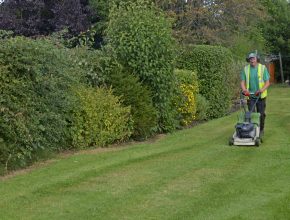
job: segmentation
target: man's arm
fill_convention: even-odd
[[[242,91],[243,91],[244,93],[249,91],[246,89],[246,85],[245,80],[241,80],[241,83],[240,83]]]

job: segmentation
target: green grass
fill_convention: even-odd
[[[269,92],[269,97],[267,101],[267,113],[264,143],[259,147],[228,147],[228,137],[233,133],[238,113],[185,130],[168,135],[153,143],[143,143],[115,149],[96,152],[87,151],[67,157],[59,157],[47,164],[23,173],[0,179],[0,219],[15,219],[19,220],[48,219],[105,219],[135,219],[222,219],[289,219],[290,209],[290,87],[272,87]]]

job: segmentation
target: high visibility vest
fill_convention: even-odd
[[[265,66],[259,63],[258,66],[258,77],[259,85],[259,89],[262,89],[265,83],[264,84],[263,76],[265,68]],[[246,78],[246,82],[247,90],[249,90],[250,73],[250,65],[246,65],[244,70],[245,72]],[[267,95],[267,90],[266,90],[261,94],[261,98],[265,98]]]

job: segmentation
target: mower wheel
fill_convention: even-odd
[[[257,138],[255,141],[255,146],[259,147],[259,146],[261,142],[260,138]]]
[[[230,137],[229,140],[229,146],[232,146],[234,144],[234,140],[233,137]]]

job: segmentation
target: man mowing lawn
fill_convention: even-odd
[[[259,99],[256,103],[256,109],[260,114],[260,136],[263,136],[264,132],[265,120],[266,115],[265,113],[266,105],[267,89],[270,84],[270,78],[269,73],[265,65],[260,64],[260,57],[257,52],[250,52],[246,59],[249,64],[245,66],[241,73],[241,87],[244,94],[249,97],[247,103],[248,101],[248,107],[249,111],[252,109],[258,96],[258,100]]]

